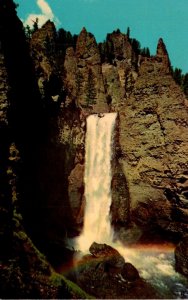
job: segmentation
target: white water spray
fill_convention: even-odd
[[[84,252],[88,250],[90,246],[94,241],[98,243],[112,243],[113,233],[110,222],[111,189],[111,171],[112,147],[114,127],[117,114],[115,113],[106,113],[101,117],[97,115],[92,115],[87,118],[86,148],[85,163],[85,189],[86,205],[83,232],[76,242],[77,248]]]

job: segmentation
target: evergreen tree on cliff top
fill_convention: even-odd
[[[96,99],[95,101],[96,95],[95,82],[94,75],[91,69],[89,69],[88,75],[88,79],[86,87],[86,100],[87,106],[89,106],[96,103]]]

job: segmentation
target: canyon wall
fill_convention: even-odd
[[[187,154],[188,110],[186,98],[172,78],[167,50],[161,38],[157,47],[156,56],[148,58],[141,58],[139,63],[138,76],[136,80],[131,94],[119,111],[120,124],[119,129],[120,131],[119,140],[122,152],[119,160],[122,167],[128,183],[130,196],[131,214],[131,218],[138,224],[144,228],[161,228],[168,232],[181,233],[187,232],[188,211],[187,196]]]
[[[179,237],[187,232],[187,185],[188,181],[187,164],[187,125],[188,119],[187,100],[179,87],[172,78],[170,62],[166,48],[162,39],[158,41],[156,56],[146,56],[137,51],[131,38],[117,30],[108,35],[105,42],[98,44],[93,35],[84,28],[76,39],[74,45],[69,45],[63,52],[59,45],[55,25],[49,21],[35,32],[25,45],[24,52],[29,45],[30,53],[25,64],[20,64],[23,49],[11,50],[16,41],[11,38],[1,51],[1,111],[0,116],[3,147],[2,161],[8,161],[10,150],[20,166],[18,170],[20,202],[19,206],[22,212],[26,228],[39,244],[45,242],[51,245],[64,243],[64,237],[77,235],[82,228],[85,204],[84,189],[84,167],[86,120],[89,114],[117,111],[118,115],[116,127],[114,152],[112,164],[112,204],[111,209],[112,223],[120,234],[122,240],[126,239],[126,230],[136,227],[136,240],[150,233],[170,234],[174,237]],[[3,189],[15,195],[14,188],[4,185]],[[8,182],[6,167],[1,179]],[[35,92],[29,94],[30,89]],[[36,216],[33,224],[33,215]],[[27,130],[26,136],[23,129]],[[11,132],[7,135],[7,130]]]
[[[170,233],[174,236],[180,236],[188,230],[187,223],[188,219],[187,202],[187,140],[188,132],[187,125],[188,119],[187,100],[181,89],[173,80],[169,57],[163,40],[159,39],[155,56],[144,56],[137,52],[132,39],[118,31],[108,34],[105,42],[98,45],[93,35],[83,28],[74,45],[67,48],[64,55],[58,54],[54,24],[48,21],[44,26],[33,34],[30,44],[31,56],[34,62],[38,85],[45,105],[48,109],[49,132],[47,149],[40,170],[42,178],[44,201],[47,211],[47,217],[48,223],[52,224],[56,215],[66,219],[65,223],[70,225],[64,225],[64,231],[78,233],[82,226],[84,210],[84,185],[83,181],[84,165],[85,119],[89,114],[113,111],[118,112],[118,123],[116,133],[115,153],[113,163],[113,170],[112,191],[113,199],[111,212],[113,225],[120,229],[127,227],[136,226],[144,232],[150,232]],[[49,214],[53,214],[50,223]],[[60,227],[59,221],[55,221]],[[48,39],[48,48],[46,43]]]
[[[105,42],[97,44],[95,37],[84,28],[72,44],[62,48],[64,41],[59,39],[54,23],[49,21],[36,31],[26,41],[21,21],[16,17],[15,6],[11,0],[5,3],[1,0],[3,5],[0,11],[1,20],[0,67],[0,173],[0,203],[1,229],[0,233],[1,249],[1,259],[7,263],[3,281],[11,274],[13,282],[22,271],[28,273],[30,285],[27,295],[30,295],[34,283],[32,275],[38,265],[49,284],[49,277],[54,273],[35,247],[27,234],[31,236],[36,245],[48,255],[53,257],[57,249],[64,249],[65,239],[79,234],[82,229],[85,205],[84,188],[84,174],[86,119],[90,114],[97,113],[101,116],[106,112],[117,112],[118,116],[115,129],[112,165],[112,194],[111,219],[117,235],[124,243],[150,240],[159,237],[181,240],[188,231],[188,117],[188,101],[183,93],[172,77],[171,65],[164,42],[160,38],[157,46],[156,55],[151,56],[144,54],[135,47],[135,40],[117,30],[108,35]],[[178,263],[177,268],[187,274],[186,250],[187,236],[180,243],[176,251]],[[57,286],[53,289],[49,286],[43,294],[35,285],[36,297],[62,295]],[[76,291],[67,291],[67,285],[61,277],[63,292],[73,296]],[[25,293],[28,284],[27,279],[23,289],[22,282],[16,283]],[[10,293],[10,299],[14,291],[14,287]],[[18,260],[21,252],[23,259]],[[45,282],[41,282],[41,287],[45,286]],[[55,282],[50,281],[53,287]]]

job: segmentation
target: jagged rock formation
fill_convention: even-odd
[[[85,28],[83,28],[77,40],[75,53],[73,48],[68,48],[66,53],[65,62],[65,84],[67,91],[67,96],[70,100],[67,101],[75,101],[78,107],[82,106],[82,107],[90,109],[93,112],[104,112],[108,111],[108,107],[104,88],[101,65],[101,60],[99,50],[97,44],[93,35],[87,32]]]
[[[69,225],[72,221],[72,228],[78,229],[83,222],[84,200],[84,186],[83,181],[85,120],[88,114],[99,112],[117,111],[119,116],[113,170],[112,191],[112,223],[121,231],[127,224],[140,227],[144,232],[148,230],[167,232],[180,235],[188,230],[187,219],[187,122],[188,118],[187,107],[187,100],[172,78],[170,62],[164,42],[160,39],[157,48],[156,55],[151,57],[141,55],[135,49],[131,40],[128,36],[117,31],[107,35],[107,40],[98,46],[93,35],[83,29],[77,39],[75,46],[67,48],[65,57],[55,52],[57,48],[53,22],[47,22],[42,28],[35,32],[31,40],[31,54],[34,61],[40,91],[46,106],[54,109],[55,113],[49,119],[50,153],[55,152],[54,156],[48,153],[43,163],[49,167],[48,161],[55,157],[63,163],[59,171],[51,165],[50,171],[57,180],[56,184],[49,189],[47,202],[49,206],[54,206],[54,194],[49,191],[56,190],[59,200],[53,214],[60,207],[66,207],[70,212]],[[59,184],[62,177],[64,182],[63,189]],[[77,159],[81,154],[81,161]],[[62,64],[56,64],[60,60]],[[45,184],[43,190],[47,189]]]
[[[156,56],[149,58],[141,59],[138,77],[136,81],[131,95],[119,112],[120,122],[120,142],[122,153],[120,160],[122,166],[128,183],[131,201],[130,202],[133,219],[143,227],[152,226],[156,226],[164,229],[170,232],[183,232],[188,230],[187,223],[188,217],[186,193],[184,193],[184,188],[186,191],[187,157],[187,136],[188,113],[186,100],[179,87],[174,82],[170,73],[170,67],[169,60],[164,43],[160,39],[158,44]]]
[[[113,107],[116,111],[118,109],[128,96],[131,90],[133,83],[137,76],[137,73],[135,72],[136,66],[136,55],[129,40],[128,36],[119,32],[113,32],[112,34],[108,34],[107,37],[106,45],[103,45],[103,47],[108,48],[103,50],[105,56],[104,61],[102,65],[102,71],[104,80],[104,84],[106,91],[107,95],[107,99],[113,110]]]

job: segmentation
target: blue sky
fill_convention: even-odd
[[[125,33],[129,25],[131,32],[131,36],[139,40],[142,47],[149,47],[152,54],[155,54],[158,39],[162,37],[167,47],[172,65],[181,68],[184,73],[188,72],[188,0],[14,0],[19,4],[18,15],[25,23],[32,24],[32,20],[39,18],[41,24],[50,19],[55,22],[57,28],[61,27],[74,33],[78,34],[84,25],[88,31],[94,34],[98,42],[104,40],[107,34],[118,28]]]

